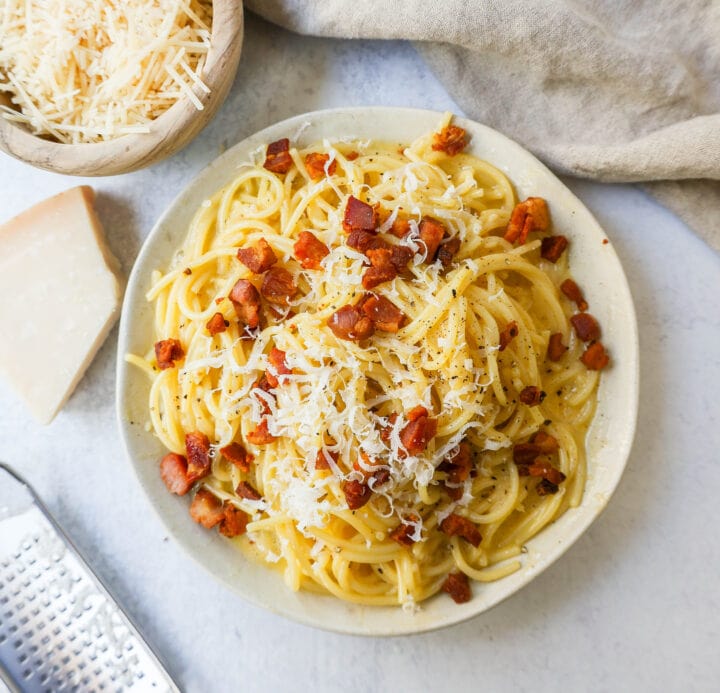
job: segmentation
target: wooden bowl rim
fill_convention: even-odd
[[[150,132],[124,135],[112,140],[94,143],[67,144],[47,140],[28,131],[24,126],[0,117],[0,150],[27,163],[51,171],[73,175],[111,175],[136,170],[171,155],[196,136],[224,101],[233,80],[241,55],[244,24],[243,0],[213,0],[213,20],[210,46],[203,72],[203,81],[210,89],[209,94],[193,88],[196,95],[203,104],[204,110],[199,110],[185,95],[150,124]]]

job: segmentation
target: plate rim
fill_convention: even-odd
[[[451,626],[476,617],[501,603],[527,585],[558,560],[576,543],[603,512],[621,480],[629,458],[636,432],[639,400],[639,344],[636,311],[626,275],[612,243],[605,250],[616,265],[618,288],[624,295],[623,310],[625,314],[629,353],[631,377],[625,385],[629,396],[623,411],[626,417],[626,433],[616,452],[622,459],[606,488],[605,498],[550,552],[547,558],[520,582],[487,605],[478,602],[478,608],[459,609],[453,604],[434,622],[417,627],[410,615],[400,624],[389,624],[385,627],[367,627],[362,620],[357,624],[350,618],[329,623],[314,617],[309,610],[296,609],[292,612],[277,606],[271,598],[263,599],[215,571],[196,554],[182,536],[182,528],[176,528],[155,502],[153,493],[145,485],[130,448],[130,432],[122,413],[127,393],[128,372],[134,367],[125,360],[126,350],[131,337],[132,320],[128,316],[136,295],[145,293],[141,290],[143,274],[149,279],[148,260],[168,219],[191,193],[214,173],[223,167],[230,173],[234,167],[227,164],[253,140],[272,141],[281,130],[288,136],[304,126],[305,122],[364,114],[378,114],[433,119],[436,124],[445,114],[436,110],[386,106],[353,106],[317,110],[296,115],[271,124],[243,138],[197,172],[165,209],[143,241],[130,273],[122,306],[117,345],[115,402],[116,418],[124,452],[139,486],[162,525],[182,551],[216,580],[250,604],[305,625],[341,634],[378,637],[418,634]],[[453,115],[453,123],[467,125],[500,143],[528,162],[543,175],[551,177],[560,185],[568,201],[585,213],[598,230],[605,236],[605,231],[587,207],[565,184],[559,177],[520,144],[490,127],[463,116]],[[361,607],[349,605],[336,597],[303,593],[310,597],[332,600],[338,607],[338,614],[351,607],[376,611],[391,609],[396,613],[402,613],[402,607]],[[529,544],[574,510],[569,508],[562,516],[543,529]],[[516,191],[518,187],[516,179],[505,171],[495,160],[488,162],[504,171]],[[278,574],[268,567],[258,564],[268,574]],[[580,505],[586,502],[587,487]],[[597,412],[591,424],[591,430],[597,417]],[[248,560],[239,550],[242,560]],[[290,590],[282,583],[281,589]],[[175,231],[173,239],[181,232]]]

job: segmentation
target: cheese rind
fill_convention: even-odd
[[[122,287],[118,263],[105,243],[103,230],[93,208],[94,192],[89,186],[79,186],[39,203],[0,227],[0,323],[3,327],[0,339],[0,374],[17,392],[40,422],[48,424],[70,396],[119,316]]]

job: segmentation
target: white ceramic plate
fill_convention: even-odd
[[[520,200],[531,194],[547,198],[556,231],[570,238],[571,268],[602,326],[605,342],[612,356],[612,367],[602,374],[597,413],[588,436],[588,481],[581,507],[569,511],[528,543],[521,570],[496,582],[474,585],[472,601],[458,606],[443,594],[424,603],[415,615],[396,608],[348,605],[333,597],[291,592],[277,573],[248,560],[217,532],[210,533],[189,519],[188,500],[168,493],[159,475],[158,463],[165,451],[154,435],[145,430],[149,384],[146,375],[123,361],[126,352],[144,353],[152,339],[152,308],[145,298],[153,269],[165,270],[186,234],[190,219],[202,202],[235,177],[237,165],[249,159],[250,153],[262,145],[286,136],[301,147],[326,138],[374,139],[407,143],[436,127],[442,115],[433,111],[393,108],[349,108],[308,113],[273,125],[244,140],[215,160],[177,197],[147,238],[130,277],[122,313],[117,364],[117,409],[121,433],[138,480],[173,538],[213,575],[250,602],[306,624],[340,632],[367,635],[391,635],[415,633],[451,625],[481,613],[513,594],[556,560],[573,544],[605,507],[623,472],[634,434],[638,399],[638,346],[635,313],[627,282],[617,256],[599,225],[586,208],[544,165],[515,143],[490,128],[459,117],[456,122],[472,135],[469,152],[494,164],[511,178]]]

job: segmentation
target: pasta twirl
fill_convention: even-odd
[[[545,206],[533,208],[533,198],[518,206],[510,180],[489,163],[464,153],[448,153],[437,133],[429,133],[406,147],[380,142],[327,142],[303,149],[275,147],[266,169],[261,160],[240,167],[237,178],[200,207],[168,273],[155,275],[148,298],[155,306],[155,340],[175,340],[183,347],[169,367],[159,368],[155,353],[128,357],[153,378],[148,411],[155,434],[176,457],[186,452],[186,433],[197,432],[210,442],[209,466],[197,482],[225,507],[246,512],[246,533],[232,540],[282,574],[291,589],[309,589],[366,605],[414,605],[444,588],[461,602],[447,575],[459,573],[479,582],[496,580],[518,569],[524,542],[581,500],[586,475],[584,437],[594,412],[599,371],[581,360],[585,348],[568,323],[575,307],[558,289],[569,276],[567,253],[548,251],[546,220],[533,229]],[[237,311],[238,285],[248,294],[262,295],[258,326]],[[385,280],[369,288],[368,272],[397,257],[404,259]],[[280,300],[268,282],[284,275],[293,285]],[[238,260],[238,249],[256,249],[259,264]],[[346,338],[366,317],[367,334]],[[340,315],[356,322],[343,334]],[[439,131],[448,132],[449,115]]]

